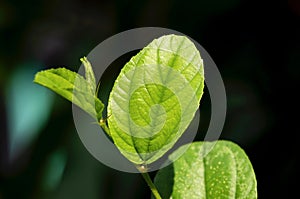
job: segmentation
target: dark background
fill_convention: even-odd
[[[0,174],[0,199],[19,198],[150,198],[150,192],[140,175],[124,173],[109,168],[95,160],[83,146],[76,132],[72,117],[71,104],[57,95],[32,83],[35,72],[43,69],[63,66],[76,71],[80,65],[79,58],[87,54],[102,41],[116,33],[136,27],[153,26],[169,28],[179,31],[193,38],[204,47],[214,60],[222,75],[227,93],[228,106],[226,123],[220,138],[237,142],[247,153],[253,165],[257,177],[259,198],[291,198],[292,192],[296,192],[297,169],[299,128],[295,128],[298,121],[297,102],[296,94],[299,90],[296,81],[299,76],[299,29],[300,3],[296,0],[291,0],[281,5],[256,0],[252,1],[232,0],[223,1],[219,0],[204,1],[200,0],[181,1],[177,0],[160,1],[156,0],[108,1],[77,0],[73,1],[4,0],[0,2]],[[204,131],[209,121],[210,105],[208,96],[204,95],[201,105],[201,115],[200,132]],[[201,140],[200,134],[195,140]]]

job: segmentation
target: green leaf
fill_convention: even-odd
[[[156,176],[154,182],[162,196],[162,198],[185,198],[194,199],[192,198],[203,199],[253,199],[257,198],[257,192],[255,175],[250,161],[244,151],[237,145],[228,141],[219,141],[215,142],[196,142],[192,143],[182,156],[170,165],[160,170]],[[178,155],[177,153],[181,153],[188,146],[183,146],[170,155],[169,159],[173,161]]]
[[[89,75],[86,75],[89,82],[80,75],[65,68],[59,68],[55,69],[51,69],[39,72],[35,75],[34,82],[46,87],[50,89],[78,106],[89,114],[98,121],[101,119],[104,106],[102,102],[95,96],[94,92],[93,76]]]
[[[94,94],[96,91],[96,82],[94,74],[92,67],[90,63],[87,59],[88,58],[84,57],[79,60],[83,63],[85,69],[85,73],[86,81],[88,82],[90,90],[90,92]]]
[[[115,82],[109,98],[108,107],[108,123],[111,135],[114,142],[122,154],[135,164],[149,164],[157,160],[171,148],[184,132],[193,118],[195,113],[199,106],[200,100],[203,93],[204,79],[203,63],[199,53],[195,46],[187,37],[174,35],[166,35],[154,40],[144,48],[125,65]]]

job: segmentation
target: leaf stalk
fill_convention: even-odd
[[[156,187],[152,181],[148,173],[146,171],[145,173],[141,172],[141,174],[150,188],[152,192],[152,193],[156,199],[162,199]]]

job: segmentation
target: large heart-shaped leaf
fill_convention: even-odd
[[[114,86],[110,94],[108,106],[108,123],[111,135],[114,142],[123,155],[136,164],[149,164],[155,161],[170,149],[181,136],[193,118],[195,113],[198,108],[201,97],[203,93],[204,79],[203,63],[198,50],[195,46],[186,36],[166,35],[154,40],[144,48],[125,65],[115,82]]]
[[[88,113],[94,118],[98,121],[102,118],[102,113],[104,106],[102,102],[96,97],[96,84],[94,74],[91,65],[85,57],[80,60],[84,63],[86,79],[80,75],[65,68],[50,69],[39,72],[35,75],[34,82],[46,87],[50,89],[78,106]]]
[[[169,198],[210,199],[253,199],[257,198],[256,179],[251,163],[243,150],[237,145],[228,141],[217,141],[216,143],[212,142],[196,142],[192,143],[182,156],[170,165],[160,170],[156,176],[154,182],[163,198],[165,199]],[[175,151],[168,159],[173,160],[177,157],[177,153],[180,153],[187,148],[183,146]],[[207,155],[205,155],[207,150],[209,151]]]

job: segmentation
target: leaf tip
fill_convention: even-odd
[[[80,57],[80,61],[83,63],[88,61],[86,56],[85,56],[81,58]]]
[[[87,67],[89,65],[90,67],[90,63],[86,56],[85,56],[81,58],[80,59],[80,60],[85,67]]]
[[[33,81],[33,83],[40,84],[40,80],[39,80],[42,73],[44,73],[43,69],[42,71],[40,71],[36,73],[35,73]]]

